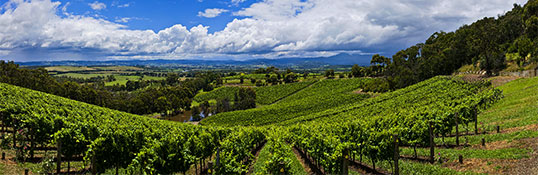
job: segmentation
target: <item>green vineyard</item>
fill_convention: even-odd
[[[288,84],[284,84],[271,86],[255,87],[254,89],[256,92],[256,102],[261,105],[268,105],[276,102],[281,99],[293,94],[298,91],[316,82],[311,82],[300,82]],[[225,99],[226,98],[232,101],[235,99],[235,95],[238,91],[240,87],[221,87],[209,92],[203,92],[195,96],[194,100],[198,102],[208,101],[213,100]]]
[[[502,97],[502,91],[492,88],[487,81],[467,82],[455,77],[436,77],[406,88],[372,97],[368,94],[359,94],[353,93],[371,79],[352,79],[324,80],[311,84],[305,83],[286,87],[282,85],[270,93],[298,91],[273,104],[254,109],[222,113],[202,121],[203,126],[198,126],[159,120],[112,110],[6,84],[0,84],[0,112],[3,125],[27,134],[14,134],[13,146],[20,150],[23,144],[29,144],[30,155],[37,145],[53,145],[57,147],[59,156],[64,158],[83,157],[83,162],[91,167],[92,172],[101,173],[111,169],[120,169],[125,172],[137,173],[160,174],[185,173],[194,167],[197,173],[212,171],[217,174],[244,173],[251,171],[250,164],[256,157],[256,150],[262,149],[260,158],[264,162],[254,165],[254,170],[273,174],[282,171],[301,175],[301,170],[297,168],[297,157],[293,156],[292,147],[300,152],[323,173],[334,174],[344,173],[342,167],[346,160],[369,160],[374,167],[376,162],[387,162],[393,159],[395,151],[394,142],[397,135],[399,145],[419,147],[419,154],[424,155],[423,147],[428,147],[433,136],[429,132],[447,137],[457,125],[477,124],[477,115]],[[209,169],[208,161],[219,161]],[[244,127],[252,125],[262,127]]]
[[[230,126],[242,125],[245,126],[259,126],[277,123],[313,113],[319,112],[346,104],[358,102],[370,96],[366,94],[357,94],[352,92],[361,88],[366,81],[370,81],[370,79],[340,79],[338,80],[323,80],[315,83],[306,88],[283,99],[274,104],[265,106],[258,108],[240,111],[236,111],[220,114],[202,121],[202,124],[207,125]]]
[[[538,0],[450,1],[397,0],[393,1],[343,0],[162,0],[158,1],[42,0],[6,0],[0,2],[0,108],[0,174],[49,175],[355,175],[441,175],[538,174]]]

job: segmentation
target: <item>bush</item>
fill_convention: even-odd
[[[390,86],[389,81],[383,78],[376,78],[372,80],[367,82],[366,82],[363,88],[363,91],[366,92],[376,92],[374,93],[386,92],[390,91]]]

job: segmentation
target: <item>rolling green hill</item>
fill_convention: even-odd
[[[296,92],[303,89],[312,84],[316,82],[313,81],[309,81],[305,82],[301,82],[286,84],[282,84],[278,85],[270,86],[255,87],[254,89],[256,92],[256,103],[263,105],[267,105],[275,102]],[[194,101],[201,102],[205,101],[222,99],[226,98],[232,101],[234,100],[235,96],[234,96],[238,91],[240,87],[232,86],[224,86],[226,87],[221,87],[209,92],[204,92],[200,93],[195,96]]]
[[[266,125],[280,122],[309,114],[318,112],[342,105],[359,101],[360,101],[370,96],[369,95],[352,93],[362,87],[365,81],[370,81],[370,79],[341,79],[335,80],[327,79],[315,83],[308,87],[283,99],[277,103],[259,108],[222,113],[216,115],[201,121],[201,124],[206,125],[231,126],[248,126],[252,125],[257,126]]]

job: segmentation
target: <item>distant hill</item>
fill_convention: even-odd
[[[304,58],[291,58],[269,59],[255,59],[242,61],[234,60],[202,60],[204,59],[197,60],[193,59],[183,60],[168,60],[164,59],[148,60],[120,60],[98,61],[48,61],[26,62],[18,62],[18,64],[25,66],[106,66],[110,65],[121,66],[177,66],[181,65],[204,66],[218,66],[235,65],[239,66],[258,65],[265,65],[287,67],[292,67],[296,66],[303,67],[314,67],[340,65],[352,65],[357,64],[362,66],[366,66],[370,64],[371,55],[363,55],[342,53],[334,56],[326,57]]]

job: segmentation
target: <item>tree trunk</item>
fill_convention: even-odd
[[[34,157],[34,153],[35,143],[34,139],[35,141],[35,135],[32,131],[30,137],[31,138],[30,151],[30,155],[33,160]]]
[[[58,141],[57,144],[57,174],[60,174],[61,170],[61,148],[62,144],[61,146],[61,141]]]
[[[416,142],[413,148],[414,148],[414,158],[418,158],[418,157],[416,149],[417,145]]]
[[[373,170],[375,173],[376,171],[375,162],[374,158],[372,158]]]
[[[478,126],[477,128],[478,124],[477,115],[476,108],[474,112],[475,124],[475,134],[478,135]]]

